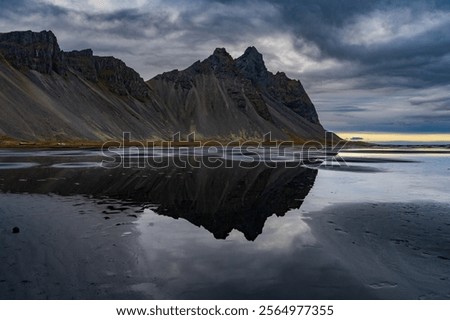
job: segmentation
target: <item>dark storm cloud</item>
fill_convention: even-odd
[[[99,8],[86,1],[33,1],[29,0],[11,1],[0,0],[0,31],[31,29],[35,30],[52,29],[58,37],[62,50],[92,48],[96,54],[117,56],[139,71],[147,79],[163,71],[187,67],[195,61],[206,57],[217,47],[225,47],[236,57],[248,46],[255,45],[262,51],[267,65],[274,71],[285,71],[292,77],[300,78],[315,102],[325,126],[333,130],[361,130],[361,123],[366,123],[371,130],[405,131],[410,130],[435,131],[436,127],[420,123],[420,117],[433,111],[448,110],[449,103],[448,90],[450,82],[450,1],[362,1],[338,0],[266,1],[262,0],[226,1],[149,1],[143,4],[131,0],[128,7],[115,0],[103,1],[108,7]],[[438,127],[444,129],[445,123],[440,121]],[[350,119],[345,123],[343,113]]]
[[[448,83],[449,79],[450,63],[448,57],[450,45],[450,19],[445,19],[445,15],[450,15],[448,2],[402,1],[393,2],[379,1],[316,1],[284,1],[280,8],[283,13],[285,23],[299,39],[305,39],[318,47],[322,57],[334,58],[340,61],[347,61],[359,64],[359,69],[350,77],[361,75],[397,77],[405,77],[411,81],[411,85],[415,85],[421,81],[434,84]],[[370,25],[379,18],[381,23],[386,23],[391,30],[385,30],[389,38],[389,32],[398,33],[398,37],[393,37],[392,41],[382,41],[370,43],[371,32],[377,27],[382,28],[387,26],[379,25]],[[341,31],[351,28],[352,22],[355,29],[366,26],[366,30],[348,30],[367,32],[367,39],[356,40],[367,40],[360,43],[351,38],[356,36],[350,32],[346,34]],[[409,23],[411,28],[415,26],[418,30],[407,36],[402,36],[401,32],[402,24]],[[433,26],[430,19],[443,19],[443,24]],[[430,23],[429,28],[420,29],[420,23]],[[371,88],[371,81],[362,81],[360,85],[366,85]],[[380,85],[375,83],[376,88]]]

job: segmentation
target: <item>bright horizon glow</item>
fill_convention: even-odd
[[[380,132],[336,132],[337,135],[344,139],[349,140],[354,137],[358,137],[364,139],[361,141],[372,142],[393,142],[402,141],[409,142],[407,141],[420,142],[443,142],[450,143],[450,133],[402,133]]]

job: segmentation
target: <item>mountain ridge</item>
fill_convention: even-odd
[[[253,47],[249,47],[242,56],[234,60],[224,48],[217,48],[212,55],[202,61],[198,61],[183,70],[174,70],[158,75],[146,83],[161,97],[166,105],[176,104],[180,120],[185,119],[187,114],[196,117],[195,125],[186,122],[183,126],[194,129],[201,128],[200,132],[208,132],[205,122],[226,123],[214,129],[224,134],[230,134],[227,129],[232,127],[236,120],[232,112],[236,110],[247,115],[254,120],[252,123],[240,122],[240,126],[247,129],[243,134],[249,138],[253,136],[263,136],[264,130],[271,132],[274,138],[282,140],[291,137],[299,137],[318,140],[323,139],[325,132],[319,121],[315,108],[299,80],[291,80],[283,73],[274,74],[268,71],[265,65],[261,54]],[[213,116],[218,114],[218,110],[233,110],[221,115],[221,119]],[[195,114],[199,109],[198,105],[203,107],[201,114]],[[208,106],[214,106],[216,111],[213,112],[213,108]]]
[[[224,48],[218,48],[205,60],[196,62],[183,71],[175,70],[161,74],[145,82],[136,71],[117,58],[96,56],[91,49],[66,52],[60,49],[56,36],[50,31],[16,31],[0,35],[0,108],[5,116],[0,119],[0,136],[33,141],[58,141],[81,140],[103,141],[122,138],[123,132],[130,132],[136,140],[167,140],[179,132],[183,138],[195,131],[199,139],[228,141],[248,139],[261,140],[269,131],[276,140],[324,140],[325,132],[319,121],[315,108],[299,81],[290,79],[283,73],[274,74],[267,70],[262,56],[255,47],[249,47],[240,58],[233,59]]]

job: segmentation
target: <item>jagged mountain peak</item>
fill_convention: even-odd
[[[211,64],[212,69],[218,71],[225,67],[226,69],[234,63],[234,61],[230,54],[227,52],[225,48],[216,48],[211,56],[206,59],[205,62]]]
[[[222,56],[228,58],[228,57],[231,58],[230,54],[227,52],[225,48],[216,48],[213,53],[213,56]]]
[[[247,48],[241,58],[245,58],[250,59],[256,62],[258,62],[264,64],[263,57],[263,55],[253,46],[251,46]]]
[[[268,71],[265,65],[262,54],[254,47],[252,46],[246,49],[243,55],[235,60],[236,65],[240,72],[250,79],[256,84],[261,84],[267,82],[268,75]]]
[[[245,50],[244,54],[248,54],[253,53],[260,54],[256,47],[254,46],[250,46]]]
[[[171,77],[178,82],[186,82],[181,75],[185,72],[196,74],[209,74],[211,73],[224,75],[229,74],[234,74],[237,72],[234,64],[235,64],[233,59],[229,53],[227,52],[225,48],[216,48],[211,56],[201,61],[197,61],[185,70],[162,74],[166,77]],[[190,86],[189,81],[182,85],[189,88]],[[159,74],[156,78],[160,77]]]

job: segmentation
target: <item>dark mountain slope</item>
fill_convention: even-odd
[[[244,55],[235,60],[223,49],[216,49],[212,55],[204,61],[195,63],[185,70],[181,71],[176,70],[159,75],[147,82],[173,113],[184,132],[194,131],[199,132],[204,136],[211,136],[220,138],[231,137],[259,138],[269,131],[275,139],[286,139],[290,138],[323,140],[325,132],[319,121],[314,106],[299,81],[291,80],[282,73],[273,74],[267,71],[261,54],[254,48],[250,47],[245,51]]]
[[[216,139],[224,141],[239,139],[261,139],[269,131],[275,139],[324,140],[325,132],[319,121],[314,107],[299,81],[291,80],[282,73],[273,74],[266,70],[262,56],[252,47],[246,50],[243,56],[235,60],[223,49],[216,49],[213,55],[201,62],[197,62],[184,71],[174,71],[162,74],[145,83],[138,73],[114,57],[97,57],[90,49],[79,51],[65,52],[60,49],[55,35],[50,31],[35,32],[27,31],[0,34],[0,135],[18,139],[54,141],[89,140],[102,141],[121,138],[124,132],[131,132],[134,139],[145,140],[169,139],[179,131],[183,136],[195,131],[199,139]]]
[[[121,137],[124,131],[132,132],[136,139],[157,138],[171,135],[171,126],[164,122],[166,109],[159,104],[143,80],[133,69],[129,68],[121,61],[112,57],[95,57],[90,50],[67,52],[60,51],[55,35],[51,32],[34,33],[29,31],[0,34],[0,105],[2,116],[0,120],[0,134],[18,139],[39,140],[106,140]]]

